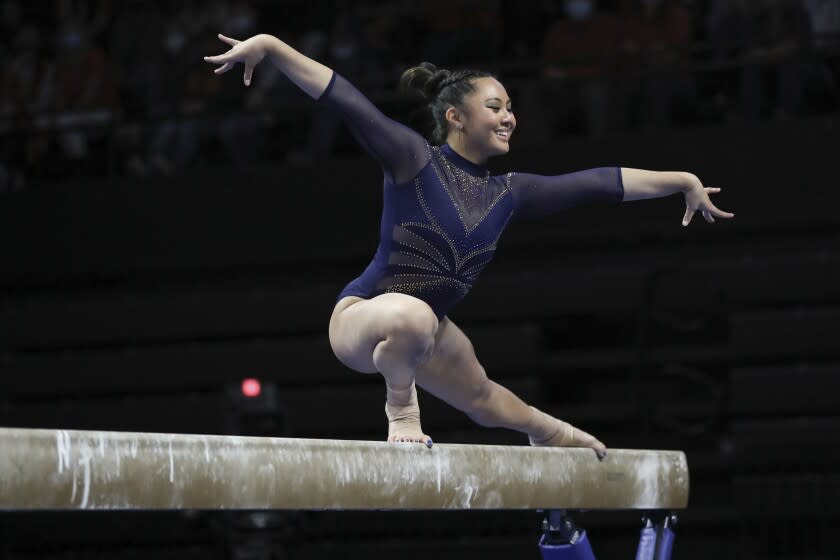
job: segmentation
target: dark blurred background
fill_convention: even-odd
[[[691,470],[690,508],[680,515],[674,558],[840,558],[835,528],[840,520],[840,197],[837,168],[840,140],[840,0],[599,0],[374,2],[5,0],[0,7],[0,372],[0,425],[8,426],[381,440],[386,433],[382,379],[352,373],[332,357],[326,325],[338,290],[364,268],[376,249],[382,174],[334,115],[323,112],[268,64],[258,66],[251,88],[243,88],[241,67],[219,78],[201,56],[225,51],[217,32],[240,38],[268,32],[346,75],[388,115],[411,123],[414,113],[394,92],[401,71],[425,59],[445,67],[473,66],[495,71],[510,92],[519,123],[510,155],[491,162],[491,169],[555,174],[602,165],[690,171],[723,191],[712,200],[738,218],[682,227],[682,196],[572,212],[510,228],[494,263],[451,317],[470,336],[489,375],[538,406],[595,434],[613,448],[685,449]],[[0,558],[311,558],[344,557],[536,558],[540,516],[534,512],[254,512],[0,513]],[[436,399],[421,393],[424,426],[437,443],[527,444],[522,434],[480,428]],[[577,515],[599,558],[631,558],[639,534],[637,512],[588,512]],[[246,398],[240,388],[246,377],[260,380],[262,394]]]

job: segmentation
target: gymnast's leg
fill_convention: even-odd
[[[421,300],[404,294],[388,293],[369,299],[350,296],[341,299],[336,305],[330,320],[329,335],[331,346],[338,359],[348,367],[363,373],[382,373],[386,383],[386,412],[389,422],[388,441],[411,441],[431,444],[431,438],[422,432],[414,378],[417,367],[428,359],[433,351],[438,320],[431,308]]]
[[[606,447],[593,436],[526,404],[509,390],[487,378],[485,370],[478,361],[472,344],[467,337],[447,316],[440,323],[431,357],[416,369],[416,383],[439,398],[462,411],[479,424],[490,427],[503,427],[526,433],[532,446],[564,446],[593,448],[601,458],[606,452]]]

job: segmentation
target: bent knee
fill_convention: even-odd
[[[393,299],[388,306],[383,326],[385,340],[400,346],[403,350],[412,354],[420,361],[428,359],[434,349],[435,339],[440,323],[431,308],[426,303],[414,298],[403,297]]]
[[[390,302],[386,312],[385,331],[386,336],[428,340],[429,338],[433,341],[439,326],[439,321],[428,304],[414,298],[401,298]]]

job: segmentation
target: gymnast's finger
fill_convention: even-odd
[[[224,42],[232,46],[234,46],[240,43],[241,41],[231,38],[227,37],[220,33],[219,32],[218,37],[218,38]]]
[[[683,219],[682,224],[683,226],[687,226],[690,222],[693,216],[695,211],[691,209],[687,209]]]
[[[218,64],[222,64],[231,61],[231,57],[229,53],[224,53],[224,54],[212,56],[204,56],[204,60],[210,63]]]
[[[712,206],[710,211],[714,214],[712,215],[722,218],[732,218],[735,216],[734,213],[726,212],[721,210],[716,207]]]
[[[703,210],[702,214],[708,223],[714,223],[715,221],[711,214],[709,210]]]
[[[250,85],[253,73],[254,67],[253,65],[246,64],[245,68],[244,77],[244,82],[245,86],[249,86]]]
[[[226,63],[222,66],[214,70],[215,75],[216,74],[221,74],[225,73],[234,67],[234,64],[233,64],[229,62],[227,63]]]

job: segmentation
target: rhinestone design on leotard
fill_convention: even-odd
[[[499,237],[513,215],[512,208],[492,242],[475,247],[464,255],[459,249],[457,241],[441,227],[440,222],[432,212],[423,193],[423,184],[419,176],[414,182],[417,199],[429,223],[412,221],[395,224],[392,230],[393,249],[389,255],[388,263],[393,272],[381,280],[378,287],[387,292],[398,292],[421,297],[444,289],[459,300],[469,291],[483,269],[493,258]],[[457,212],[467,231],[473,231],[507,190],[503,188],[489,208],[477,214],[480,218],[469,227],[464,221],[462,212]],[[456,209],[462,208],[452,199]],[[445,247],[450,250],[442,252]]]
[[[481,177],[472,175],[451,162],[442,151],[439,146],[430,146],[430,153],[432,166],[440,182],[445,188],[463,224],[465,234],[470,234],[489,214],[500,200],[509,192],[510,178],[512,174],[506,174],[504,184],[498,184],[490,181],[490,173],[487,169]]]

